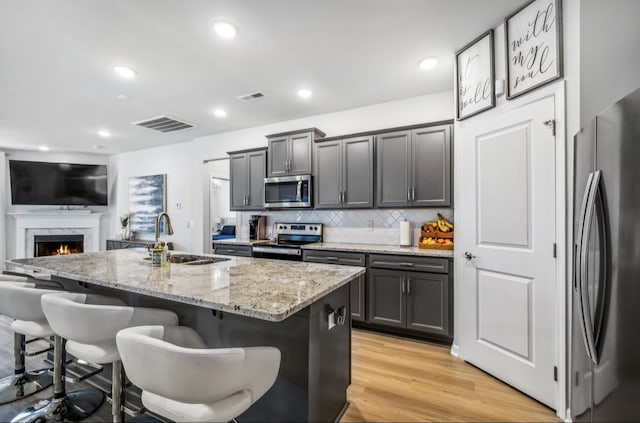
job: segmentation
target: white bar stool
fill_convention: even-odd
[[[11,327],[14,332],[14,374],[0,380],[0,404],[4,404],[15,400],[22,399],[29,395],[41,391],[52,384],[52,379],[48,372],[48,368],[32,372],[25,372],[26,335],[37,338],[53,336],[53,332],[49,326],[40,305],[40,298],[43,294],[53,292],[50,290],[36,289],[34,283],[28,283],[26,278],[14,277],[7,277],[7,275],[3,275],[0,285],[0,313],[13,319]],[[48,351],[48,349],[32,354],[34,355]]]
[[[95,389],[82,389],[67,393],[64,386],[65,363],[63,341],[53,330],[49,325],[41,305],[42,296],[53,293],[63,293],[62,291],[34,288],[35,284],[31,283],[12,283],[5,280],[0,283],[0,307],[2,314],[13,315],[17,318],[11,326],[17,333],[40,337],[55,336],[54,349],[54,362],[53,371],[54,397],[41,401],[27,408],[13,418],[12,422],[26,422],[75,421],[83,420],[95,411],[104,400],[103,394]],[[51,377],[47,376],[50,386]],[[25,351],[23,346],[20,351]]]
[[[276,347],[225,348],[209,349],[195,331],[187,327],[142,326],[122,330],[117,334],[116,341],[124,367],[131,382],[141,388],[143,405],[152,412],[177,422],[227,422],[235,419],[266,393],[276,380],[280,365],[281,353]]]
[[[67,339],[66,350],[78,358],[92,363],[101,364],[112,363],[112,413],[114,422],[124,422],[123,398],[124,394],[124,377],[119,353],[116,344],[116,334],[122,329],[134,326],[156,324],[172,326],[178,324],[178,317],[174,312],[160,309],[126,306],[124,302],[118,299],[102,295],[73,293],[46,294],[42,299],[42,307],[51,327],[56,334]]]

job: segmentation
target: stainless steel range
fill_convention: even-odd
[[[317,242],[322,242],[323,224],[319,223],[295,223],[277,222],[274,224],[275,240],[270,242],[260,243],[253,244],[253,257],[302,261],[302,250],[301,245]]]

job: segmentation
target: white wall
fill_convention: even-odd
[[[3,243],[0,247],[0,259],[4,262],[9,250],[15,247],[15,221],[11,218],[6,217],[6,213],[19,212],[36,209],[41,210],[58,210],[60,206],[36,206],[12,205],[8,164],[8,160],[16,160],[89,164],[108,164],[108,157],[105,155],[57,152],[44,152],[20,150],[8,150],[0,153],[0,188],[0,239]],[[108,207],[100,206],[87,207],[95,212],[104,214],[101,223],[100,244],[103,249],[105,245],[109,228]],[[109,201],[112,202],[112,185],[109,185]],[[0,269],[5,268],[2,263]]]
[[[604,109],[640,86],[640,26],[638,22],[640,15],[640,0],[582,0],[580,7],[581,29],[580,59],[581,63],[581,120],[582,126]]]
[[[337,112],[298,119],[202,137],[189,142],[163,147],[138,151],[112,156],[109,161],[111,175],[115,189],[115,201],[111,201],[111,232],[115,234],[118,227],[117,216],[127,210],[128,201],[127,186],[129,176],[162,173],[167,173],[168,197],[168,211],[174,224],[175,235],[170,238],[178,249],[200,252],[209,249],[206,237],[207,225],[203,211],[208,201],[206,181],[209,177],[202,160],[227,157],[227,151],[266,146],[266,135],[281,132],[313,127],[319,128],[329,136],[348,134],[357,132],[452,119],[454,114],[452,91],[438,93]],[[182,200],[183,208],[178,210],[175,203]],[[188,221],[193,221],[195,227],[187,228]]]
[[[2,179],[5,183],[0,183],[0,272],[5,269],[4,261],[6,258],[6,243],[7,245],[5,219],[6,207],[4,206],[8,203],[3,199],[7,198],[6,190],[6,174],[7,176],[5,154],[4,152],[0,152],[0,175],[2,175]]]

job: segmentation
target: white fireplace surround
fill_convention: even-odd
[[[101,213],[76,212],[72,211],[61,211],[59,212],[45,212],[7,213],[16,221],[15,239],[15,258],[30,258],[34,256],[34,240],[36,235],[84,235],[83,249],[86,252],[99,252],[100,238],[100,225]]]

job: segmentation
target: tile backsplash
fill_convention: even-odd
[[[250,215],[257,214],[267,216],[267,232],[270,238],[273,222],[295,222],[324,223],[324,242],[358,243],[387,245],[397,245],[399,241],[399,223],[405,219],[410,222],[413,230],[413,244],[418,245],[420,227],[425,221],[436,220],[438,212],[453,222],[453,209],[449,208],[441,209],[422,209],[375,209],[353,210],[289,210],[269,211],[252,213],[244,212],[237,213],[237,232],[240,238],[248,238],[249,234],[248,220]]]

